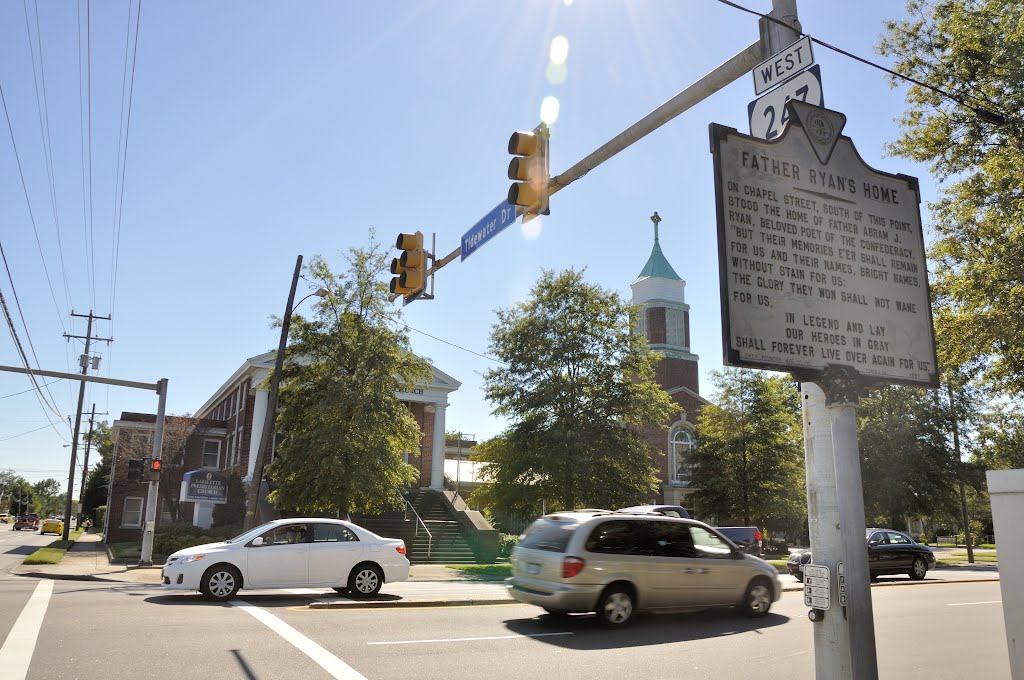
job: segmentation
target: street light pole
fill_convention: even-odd
[[[250,485],[251,489],[246,501],[246,511],[243,527],[246,531],[254,526],[265,466],[270,453],[275,429],[278,390],[291,319],[294,308],[313,295],[324,297],[330,293],[323,287],[305,297],[297,304],[293,304],[303,259],[300,254],[297,259],[285,310],[274,368],[271,378],[268,396],[267,409]]]

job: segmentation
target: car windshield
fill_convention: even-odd
[[[539,519],[530,526],[519,541],[519,547],[557,552],[563,552],[578,525],[575,521],[548,519]]]
[[[234,543],[245,542],[267,530],[273,525],[273,522],[268,522],[225,541],[225,543],[231,544]]]

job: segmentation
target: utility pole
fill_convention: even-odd
[[[272,375],[268,397],[267,410],[256,458],[254,462],[251,493],[247,497],[243,529],[248,530],[254,526],[265,465],[270,452],[275,429],[277,395],[283,364],[294,300],[303,258],[300,254],[297,259],[285,310],[276,358],[274,371]]]
[[[91,442],[94,424],[94,419],[97,414],[95,410],[96,406],[94,402],[93,404],[89,420],[89,430],[86,439],[86,445],[81,478],[80,495],[80,509],[78,515],[78,526],[81,527],[84,518],[84,514],[81,507],[81,503],[85,488],[88,471],[88,467]],[[98,415],[107,415],[105,413]]]
[[[159,478],[150,477],[146,507],[146,516],[142,540],[142,544],[138,566],[152,566],[152,554],[159,495]],[[164,378],[159,380],[157,384],[158,400],[158,407],[154,438],[152,457],[154,461],[160,460],[162,455],[162,439],[164,427],[168,380]]]
[[[64,527],[62,535],[63,540],[68,540],[70,530],[76,459],[85,391],[85,381],[83,380],[80,385],[69,468],[68,484],[64,512]],[[91,361],[94,368],[98,368],[98,359],[94,360],[89,355],[92,340],[111,342],[113,338],[93,338],[92,333],[93,319],[111,320],[110,316],[102,317],[94,315],[91,309],[88,315],[77,314],[72,312],[71,317],[88,318],[86,336],[77,336],[65,334],[65,339],[85,339],[85,351],[80,357],[81,375],[86,376]]]

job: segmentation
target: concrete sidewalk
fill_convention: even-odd
[[[371,599],[353,599],[324,588],[305,588],[285,589],[288,593],[310,599],[312,608],[453,606],[513,603],[502,579],[487,579],[442,565],[412,565],[408,581],[385,584],[378,596]],[[14,570],[14,574],[27,577],[114,582],[152,586],[161,585],[161,566],[145,567],[113,563],[99,533],[83,534],[58,565],[22,565]],[[925,581],[912,581],[899,577],[882,577],[873,587],[902,586],[956,582],[999,580],[997,565],[966,565],[962,567],[940,567],[930,572]],[[784,572],[779,578],[785,592],[801,592],[804,585]],[[246,591],[247,594],[257,594],[261,591]],[[262,591],[269,594],[282,591]]]

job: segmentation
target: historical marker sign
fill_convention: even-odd
[[[917,178],[880,172],[864,164],[850,138],[841,135],[844,114],[790,100],[790,123],[781,137],[771,143],[716,124],[710,125],[718,221],[725,364],[787,371],[816,372],[832,366],[847,366],[870,381],[937,386],[938,380]]]

